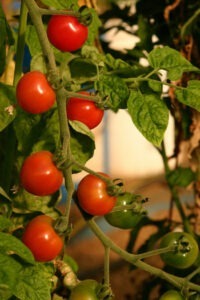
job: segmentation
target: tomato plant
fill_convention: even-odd
[[[197,241],[193,238],[193,236],[185,232],[169,232],[161,239],[160,246],[162,248],[169,246],[175,246],[175,250],[167,252],[162,254],[161,255],[162,260],[167,264],[172,266],[176,268],[183,269],[187,268],[194,264],[197,258],[199,253],[199,249]]]
[[[67,103],[67,115],[69,120],[74,120],[79,121],[83,123],[88,126],[88,128],[92,129],[99,125],[102,120],[104,113],[103,109],[98,108],[94,102],[89,100],[76,97],[70,97]],[[80,94],[89,95],[89,93],[85,92],[83,92]]]
[[[51,152],[43,150],[43,151],[36,152],[32,154],[25,159],[21,168],[20,175],[21,184],[24,189],[31,193],[35,195],[42,196],[49,195],[55,193],[61,187],[63,180],[63,176],[62,172],[58,169],[54,163],[53,159],[53,155]]]
[[[94,175],[90,174],[88,174],[81,180],[78,186],[77,190],[77,194],[78,202],[81,208],[86,212],[92,215],[100,216],[105,214],[111,211],[114,206],[116,201],[116,197],[111,195],[109,195],[107,188],[107,183],[102,179]],[[109,175],[102,173],[98,173],[103,176],[107,179],[109,179]]]
[[[99,283],[94,280],[89,279],[87,280],[82,281],[75,286],[72,291],[69,299],[72,300],[95,300],[99,299],[97,295]]]
[[[23,234],[22,239],[23,243],[30,249],[34,256],[36,261],[45,262],[50,261],[56,258],[61,252],[63,248],[63,241],[61,237],[56,233],[53,227],[53,219],[46,215],[39,215],[30,221],[26,227]]]
[[[54,105],[56,98],[55,92],[48,82],[45,75],[42,72],[38,71],[31,71],[29,72],[24,74],[19,81],[17,85],[16,91],[16,95],[17,101],[20,107],[28,113],[37,114],[43,113],[47,111]]]
[[[83,24],[79,22],[78,18],[73,16],[67,15],[56,15],[51,17],[47,27],[47,34],[50,42],[58,49],[64,52],[72,52],[77,50],[81,48],[87,39],[88,35],[88,27]]]
[[[112,211],[104,216],[106,220],[110,225],[123,229],[129,229],[134,228],[143,217],[142,211],[142,207],[141,203],[137,202],[133,194],[131,193],[125,193],[125,194],[118,196],[117,199],[113,213]],[[130,206],[124,209],[123,210],[123,206]]]
[[[160,300],[184,300],[183,296],[177,291],[175,290],[170,290],[166,292],[160,297]]]
[[[199,147],[200,99],[200,60],[199,27],[200,1],[134,1],[134,5],[129,1],[122,7],[120,1],[111,1],[102,10],[101,1],[89,1],[80,8],[82,1],[72,0],[25,0],[19,1],[20,11],[7,18],[5,1],[0,1],[0,30],[1,34],[0,53],[0,205],[0,300],[16,299],[23,300],[28,297],[33,300],[59,299],[112,300],[113,296],[112,289],[118,300],[118,290],[122,286],[110,281],[110,256],[112,252],[119,257],[120,263],[124,261],[134,271],[138,268],[150,274],[141,285],[140,296],[144,299],[152,298],[150,292],[167,290],[169,286],[176,290],[161,296],[182,296],[190,300],[199,297],[199,235],[200,155]],[[126,148],[127,164],[123,165],[131,170],[131,178],[121,179],[121,170],[117,162],[113,170],[112,153],[103,152],[102,173],[96,171],[96,162],[101,163],[95,151],[99,144],[93,129],[102,121],[104,110],[108,110],[107,121],[98,134],[102,134],[106,150],[112,141],[113,135],[117,137],[114,152],[119,161],[118,150],[124,146],[124,138],[129,139],[138,147],[137,135],[131,136],[131,125],[160,156],[163,166],[160,186],[167,188],[167,194],[157,198],[135,194],[132,189],[139,182],[146,185],[146,178],[140,178],[135,162],[151,159],[151,155],[133,153],[130,146]],[[100,285],[95,280],[84,280],[84,266],[78,273],[68,255],[73,242],[78,253],[76,264],[83,260],[81,242],[77,239],[71,240],[82,227],[91,229],[104,251]],[[111,28],[114,38],[123,32],[134,38],[134,48],[125,49],[120,41],[121,51],[110,49],[114,45],[104,33]],[[121,229],[129,229],[127,245],[119,246],[101,223],[102,219]],[[107,131],[111,114],[114,119],[120,111],[129,119],[130,130],[119,122],[114,133]],[[169,147],[168,138],[165,134],[172,118],[173,127],[170,133],[174,147]],[[164,215],[151,215],[158,209],[165,209],[166,201],[170,210]],[[87,246],[88,263],[93,255],[92,268],[95,262],[93,247]],[[74,175],[86,171],[86,175],[78,184]],[[86,116],[83,105],[86,101],[93,107]],[[134,299],[139,296],[133,285],[130,297]],[[165,264],[158,265],[154,260],[159,254]],[[75,204],[80,208],[79,218],[74,218]],[[147,203],[145,219],[143,217],[143,202]],[[95,90],[89,95],[79,94],[86,90]],[[94,162],[94,168],[87,167],[92,157]],[[59,154],[59,161],[54,160],[54,153]],[[146,175],[146,161],[141,170]],[[83,126],[70,120],[76,120],[87,125]],[[189,203],[182,201],[185,195]],[[153,228],[152,232],[147,231],[146,227]],[[150,234],[146,240],[142,234]],[[112,174],[112,180],[105,173]],[[27,61],[25,53],[30,54]],[[182,232],[176,232],[177,226]],[[161,247],[157,247],[161,238]],[[61,239],[60,232],[65,232]],[[120,231],[119,238],[124,234]]]

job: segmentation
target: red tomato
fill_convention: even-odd
[[[87,40],[88,34],[88,27],[81,23],[80,24],[78,18],[74,17],[75,16],[59,15],[53,15],[50,19],[50,20],[47,26],[47,35],[49,40],[53,46],[54,46],[58,49],[64,52],[70,52],[75,51],[82,47],[82,46],[85,42]]]
[[[33,71],[26,73],[19,81],[16,90],[16,95],[17,101],[20,107],[28,113],[37,114],[43,113],[49,110],[54,104],[56,99],[56,95],[54,91],[48,82],[44,74],[39,71]]]
[[[54,193],[59,189],[62,184],[63,179],[63,175],[61,171],[57,168],[53,161],[53,154],[48,151],[40,151],[35,153],[34,153],[27,157],[23,163],[20,174],[21,183],[24,189],[31,193],[35,195],[41,196],[50,195]]]
[[[67,105],[67,115],[69,120],[76,120],[81,122],[88,126],[88,128],[92,129],[99,125],[103,117],[104,113],[104,111],[96,106],[94,102],[89,100],[78,98],[71,97],[73,98],[69,98]],[[89,93],[85,92],[80,92],[83,94],[89,95]]]
[[[77,191],[77,196],[80,207],[86,212],[92,215],[96,215],[99,216],[104,215],[110,212],[113,208],[116,202],[117,198],[114,196],[109,195],[107,191],[107,185],[104,180],[101,179],[91,174],[88,174],[81,180],[78,186]],[[110,177],[108,175],[103,173],[98,173],[100,174],[108,178]]]
[[[52,260],[58,256],[63,248],[63,241],[61,237],[57,234],[52,226],[53,220],[51,217],[45,215],[41,215],[36,217],[28,223],[23,234],[22,239],[23,243],[30,249],[34,256],[36,261],[46,262]]]

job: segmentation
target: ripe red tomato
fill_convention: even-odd
[[[47,34],[48,38],[52,45],[56,47],[58,49],[64,52],[72,52],[77,50],[82,47],[82,46],[85,42],[87,40],[88,34],[88,27],[83,24],[79,22],[78,18],[74,17],[75,16],[61,15],[53,15],[50,19],[50,20],[47,26]]]
[[[78,186],[77,190],[77,194],[78,202],[81,208],[86,212],[92,215],[100,216],[109,213],[113,208],[116,202],[117,198],[114,196],[109,195],[107,191],[107,185],[104,180],[101,179],[94,175],[90,174],[88,174],[81,180]],[[98,173],[100,174],[108,178],[110,177],[108,175],[103,173]]]
[[[88,126],[88,128],[92,129],[99,125],[103,117],[104,113],[104,111],[96,106],[94,102],[92,101],[79,98],[71,97],[73,98],[69,98],[67,105],[67,115],[69,120],[76,120],[81,122]],[[89,93],[85,92],[81,92],[82,94],[89,95]]]
[[[16,95],[17,101],[20,107],[28,113],[37,114],[43,113],[49,110],[54,104],[56,99],[56,95],[54,91],[48,82],[45,76],[42,72],[38,71],[31,71],[22,76],[17,85],[16,90]]]
[[[31,220],[26,227],[24,232],[22,238],[23,243],[30,249],[34,256],[36,261],[46,262],[52,260],[58,256],[63,248],[63,241],[61,237],[57,234],[52,226],[54,220],[50,217],[45,215],[40,215]]]
[[[20,173],[20,177],[21,183],[24,189],[31,193],[35,195],[41,196],[50,195],[56,192],[61,187],[63,179],[63,175],[61,171],[57,168],[53,161],[53,155],[51,152],[43,150],[45,151],[40,151],[32,154],[25,159],[22,166]]]

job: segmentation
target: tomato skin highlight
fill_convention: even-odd
[[[101,216],[106,214],[110,212],[113,208],[116,202],[117,197],[109,195],[107,191],[107,185],[104,180],[101,179],[94,175],[90,174],[88,174],[81,180],[78,186],[77,190],[77,194],[78,202],[81,208],[86,212],[91,215]],[[110,177],[108,175],[103,173],[98,173],[100,174],[108,178]]]
[[[98,300],[97,294],[97,290],[99,285],[95,280],[89,279],[85,279],[87,280],[82,281],[75,286],[72,291],[70,296],[69,300]]]
[[[143,215],[142,214],[138,212],[139,213],[134,212],[133,209],[125,209],[123,210],[110,212],[110,213],[105,215],[104,217],[109,224],[115,227],[123,229],[131,229],[137,225],[139,221],[143,218]],[[120,206],[130,205],[133,201],[133,195],[130,193],[126,193],[126,194],[118,196],[117,199],[115,206],[115,207]]]
[[[192,266],[198,257],[199,251],[199,249],[197,241],[189,234],[185,232],[170,232],[163,236],[163,237],[160,242],[160,247],[162,248],[175,245],[178,245],[182,238],[183,240],[184,238],[184,243],[188,242],[188,246],[189,251],[179,251],[177,250],[164,253],[160,254],[161,258],[166,264],[175,267],[173,268],[183,269],[190,268],[188,267]]]
[[[47,35],[50,42],[53,46],[61,51],[66,52],[72,52],[77,50],[80,49],[87,39],[88,37],[88,27],[81,23],[79,23],[79,21],[76,17],[67,15],[53,15],[50,19],[47,26]]]
[[[96,106],[94,102],[86,99],[80,98],[72,97],[68,99],[67,108],[67,115],[68,119],[73,121],[74,120],[79,121],[83,123],[88,126],[89,129],[92,129],[98,126],[102,120],[102,119],[104,115],[104,111]],[[86,92],[82,92],[79,94],[83,94],[88,95],[90,94]]]
[[[53,161],[53,155],[51,152],[43,150],[43,151],[36,152],[27,157],[24,161],[22,167],[20,171],[20,179],[22,187],[30,193],[39,196],[45,196],[50,195],[56,192],[61,187],[63,180],[63,175],[61,171],[57,168]]]
[[[175,290],[170,290],[166,292],[165,292],[160,298],[159,300],[184,300],[183,296],[177,291]]]
[[[56,258],[61,252],[63,248],[63,241],[61,237],[56,233],[52,226],[53,220],[51,217],[44,215],[40,215],[31,220],[26,227],[24,232],[22,238],[23,243],[30,249],[34,256],[36,261],[45,262],[50,261]]]
[[[48,82],[45,76],[42,72],[38,71],[31,71],[27,73],[26,73],[22,76],[18,82],[16,89],[16,96],[18,104],[23,110],[29,113],[34,114],[40,114],[45,112],[49,110],[54,104],[56,100],[56,95],[54,91]]]

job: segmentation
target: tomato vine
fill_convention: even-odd
[[[1,142],[6,144],[6,138],[12,134],[12,148],[9,143],[0,154],[2,158],[2,172],[6,174],[6,179],[1,174],[2,179],[0,193],[2,200],[0,207],[0,271],[7,275],[8,282],[0,275],[0,296],[3,300],[12,299],[25,300],[24,296],[30,292],[24,283],[27,277],[31,278],[29,284],[32,291],[32,299],[37,299],[33,289],[38,289],[40,299],[76,299],[82,295],[102,300],[114,298],[110,284],[110,251],[114,252],[130,264],[160,278],[179,290],[181,294],[187,299],[200,293],[200,285],[192,279],[199,274],[198,260],[199,254],[199,237],[194,230],[193,225],[187,217],[178,196],[177,187],[185,187],[194,182],[199,173],[190,168],[177,167],[174,171],[170,168],[163,139],[169,120],[169,112],[179,105],[185,106],[198,113],[200,109],[199,100],[200,83],[198,79],[199,69],[176,50],[164,44],[160,47],[153,47],[146,56],[149,66],[145,68],[135,66],[127,61],[102,52],[94,44],[100,24],[97,12],[93,9],[84,7],[80,8],[76,1],[59,1],[43,0],[44,9],[36,0],[22,0],[21,5],[16,50],[12,50],[15,67],[13,85],[2,83],[3,107],[1,126]],[[100,111],[110,110],[116,113],[121,109],[126,109],[134,124],[143,136],[156,147],[162,157],[165,170],[166,180],[171,190],[172,196],[181,217],[182,231],[165,234],[159,247],[137,253],[133,253],[116,245],[100,228],[95,221],[95,216],[112,216],[130,212],[136,214],[138,219],[126,227],[125,220],[117,227],[134,230],[138,226],[154,223],[144,213],[142,197],[126,192],[121,179],[112,179],[106,174],[89,169],[85,163],[94,155],[95,141],[91,126],[78,119],[68,118],[66,107],[72,97],[82,101],[86,100],[97,106]],[[68,263],[67,244],[71,232],[70,215],[73,199],[78,206],[85,221],[105,248],[104,265],[104,277],[101,284],[91,280],[80,281],[73,267],[73,262]],[[61,47],[56,43],[51,39],[56,33],[48,28],[49,20],[57,20],[62,23],[70,20],[64,16],[71,16],[85,31],[84,38],[71,48]],[[25,44],[27,44],[31,55],[31,74],[41,75],[48,89],[44,91],[39,87],[41,94],[32,90],[28,85],[34,86],[33,77],[19,89],[19,85],[28,74],[22,75],[22,68]],[[188,269],[187,275],[183,277],[166,270],[148,264],[144,259],[158,255],[167,265],[175,267]],[[57,210],[63,177],[67,195],[64,214]],[[11,37],[10,27],[2,10],[2,20],[7,46],[12,48],[14,41]],[[39,101],[37,107],[48,99],[49,88],[53,97],[44,109],[38,111],[27,108],[27,102]],[[88,173],[76,188],[73,179],[73,174],[84,170]],[[181,35],[183,37],[191,23],[195,22],[200,10],[196,10],[193,17],[188,20],[182,30]],[[53,254],[47,255],[53,248],[49,243],[48,232],[51,232],[51,242],[55,239],[58,247]],[[49,159],[45,168],[46,156],[41,156],[39,162],[34,160],[27,166],[31,158],[43,154],[47,155]],[[171,104],[169,94],[172,89],[177,102]],[[186,82],[180,82],[185,74],[191,74]],[[164,230],[175,230],[175,226],[171,223]],[[162,79],[161,73],[163,69],[167,72],[166,79]],[[119,204],[120,199],[128,200],[129,195],[132,201]],[[163,232],[159,232],[156,241],[160,239]],[[163,87],[168,87],[167,92],[163,94]],[[45,229],[42,238],[40,228]],[[85,90],[94,90],[88,95]],[[39,77],[40,85],[43,81]],[[95,126],[102,120],[102,116]],[[45,97],[39,96],[45,93]]]

